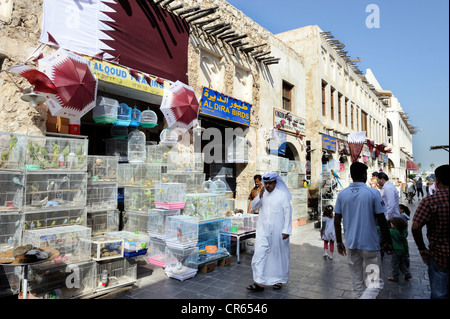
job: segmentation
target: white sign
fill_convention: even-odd
[[[289,111],[280,109],[274,108],[274,125],[277,129],[281,130],[298,135],[306,135],[306,123],[305,119],[297,116]]]

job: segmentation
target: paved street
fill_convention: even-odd
[[[216,266],[215,270],[209,273],[199,273],[193,278],[182,282],[165,276],[164,269],[145,264],[138,266],[138,280],[131,291],[118,297],[122,299],[238,299],[242,301],[249,299],[353,299],[350,274],[348,269],[346,257],[340,256],[335,252],[333,260],[326,260],[322,257],[323,251],[323,242],[320,238],[319,231],[311,221],[305,225],[295,228],[291,240],[291,260],[290,281],[280,290],[275,290],[267,286],[263,292],[251,292],[246,289],[247,285],[253,282],[252,278],[251,261],[252,255],[242,250],[240,265],[236,261],[236,256],[232,257],[231,265],[223,267]],[[411,225],[410,220],[408,238],[411,258],[410,269],[413,278],[407,282],[401,277],[400,282],[396,283],[388,281],[387,277],[391,275],[390,256],[386,255],[382,263],[381,275],[384,282],[384,288],[378,298],[383,299],[428,299],[430,294],[427,268],[422,262],[410,231]],[[418,204],[416,200],[410,207],[412,217]]]

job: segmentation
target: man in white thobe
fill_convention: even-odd
[[[252,266],[254,283],[246,288],[255,291],[260,291],[264,289],[264,285],[272,285],[274,289],[280,289],[283,283],[287,283],[289,276],[290,244],[289,237],[292,232],[292,208],[290,203],[291,197],[289,190],[279,175],[275,173],[270,173],[263,176],[264,187],[252,202],[252,209],[260,209],[256,231],[255,250],[252,260]]]

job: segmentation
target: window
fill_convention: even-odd
[[[322,116],[325,116],[326,114],[326,89],[327,83],[323,81],[322,82]]]
[[[342,94],[338,93],[338,123],[341,124],[342,120]]]
[[[292,109],[292,91],[294,86],[284,81],[283,82],[283,109],[286,110],[291,111]]]
[[[352,102],[351,107],[350,118],[351,126],[352,131],[354,128],[354,106]]]
[[[367,123],[367,113],[366,113],[363,111],[361,111],[361,131],[366,131],[366,133],[368,133],[367,126],[368,128]]]
[[[345,126],[348,127],[348,108],[349,102],[348,98],[345,98],[345,107],[344,105],[345,109],[344,107],[345,111]]]
[[[331,88],[330,97],[331,114],[331,120],[334,120],[334,100],[335,90],[332,86]]]

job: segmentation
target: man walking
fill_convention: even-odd
[[[291,195],[288,188],[279,175],[275,173],[270,173],[263,176],[264,187],[252,202],[252,209],[260,209],[256,231],[255,250],[252,260],[253,280],[255,282],[246,288],[253,291],[262,291],[265,285],[272,285],[274,289],[280,289],[283,283],[287,283],[289,276],[290,243],[289,238],[291,234],[292,222],[292,208],[290,203]]]
[[[412,233],[416,244],[423,261],[428,267],[428,271],[431,290],[431,299],[448,299],[449,295],[448,291],[449,287],[449,213],[449,175],[450,177],[449,165],[442,165],[435,170],[435,178],[438,191],[432,196],[428,196],[421,201],[413,217]],[[427,250],[423,239],[422,228],[427,225],[427,235],[429,246]]]
[[[416,186],[418,198],[419,201],[421,198],[424,198],[423,187],[422,177],[419,177],[419,178],[416,183]]]
[[[384,214],[386,210],[385,206],[381,198],[379,191],[366,185],[367,177],[367,166],[359,162],[355,162],[350,166],[350,171],[353,182],[345,189],[339,193],[335,207],[335,229],[338,253],[343,256],[347,255],[347,250],[342,241],[341,220],[343,222],[346,240],[346,244],[348,248],[348,261],[352,278],[353,286],[353,291],[355,298],[366,299],[375,299],[383,287],[383,282],[380,276],[380,268],[378,260],[378,252],[380,248],[379,238],[377,230],[377,222],[383,235],[383,239],[382,248],[388,252],[392,251],[392,242],[386,219]],[[364,280],[364,272],[368,272],[367,280]]]
[[[389,180],[389,178],[386,173],[380,172],[377,177],[378,185],[382,186],[381,191],[381,197],[383,201],[386,206],[386,210],[385,215],[387,222],[393,217],[400,217],[401,215],[399,209],[399,194],[397,188]]]

